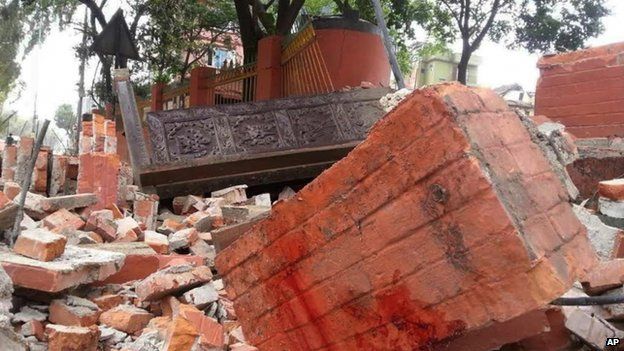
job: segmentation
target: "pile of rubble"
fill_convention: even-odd
[[[114,350],[137,351],[166,350],[219,350],[248,351],[257,349],[246,344],[231,301],[226,296],[222,280],[215,276],[214,263],[216,252],[213,237],[226,237],[230,241],[247,225],[267,216],[272,206],[269,194],[261,194],[248,199],[245,186],[237,186],[213,192],[211,197],[189,196],[175,198],[170,207],[162,206],[159,211],[146,215],[136,207],[147,200],[150,210],[158,210],[158,197],[138,192],[136,187],[128,186],[128,205],[120,208],[114,203],[97,210],[98,197],[89,193],[51,197],[28,192],[22,229],[12,248],[0,245],[0,347],[3,351],[24,350]],[[15,183],[7,182],[0,196],[1,207],[0,216],[15,218],[14,199],[21,191]]]

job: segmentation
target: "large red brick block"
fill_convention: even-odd
[[[587,138],[617,136],[624,137],[624,42],[555,55],[545,56],[537,63],[541,73],[536,90],[535,113],[566,125],[568,131],[578,137]]]
[[[519,119],[496,94],[488,90],[471,89],[455,84],[446,84],[414,92],[374,126],[365,141],[293,197],[274,206],[272,214],[219,254],[215,262],[249,341],[261,350],[419,350],[445,343],[490,324],[505,322],[540,308],[567,291],[578,276],[585,274],[597,262],[584,229],[570,208],[567,192]]]
[[[78,186],[77,193],[92,193],[97,195],[99,200],[97,204],[93,205],[90,209],[97,210],[105,208],[110,205],[118,203],[118,188],[120,167],[121,167],[119,156],[115,154],[94,153],[80,154],[80,165],[78,177]]]

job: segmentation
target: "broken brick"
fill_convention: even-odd
[[[106,294],[104,295],[92,298],[91,301],[97,305],[104,312],[109,310],[125,302],[123,296],[116,294]]]
[[[198,240],[198,231],[194,228],[187,228],[176,232],[169,236],[169,246],[172,251],[180,249],[187,248]]]
[[[70,295],[63,299],[53,300],[49,309],[50,313],[49,320],[55,324],[70,326],[82,326],[84,327],[96,324],[101,313],[102,312],[96,304],[86,299]]]
[[[124,254],[90,249],[74,246],[67,246],[63,255],[59,258],[51,262],[44,262],[22,256],[16,253],[0,248],[0,263],[15,285],[26,288],[48,292],[57,292],[81,285],[105,279],[119,270],[124,260]]]
[[[154,316],[150,313],[142,309],[129,305],[120,305],[102,313],[100,317],[100,322],[106,325],[121,331],[131,334],[137,333],[146,327],[149,322]]]
[[[184,229],[185,226],[181,223],[171,218],[165,218],[161,226],[157,228],[157,232],[163,234],[168,235],[178,231]]]
[[[125,217],[125,218],[114,220],[117,227],[117,230],[114,241],[121,242],[128,242],[137,241],[138,239],[143,237],[143,232],[140,227],[136,220],[131,217]]]
[[[208,282],[212,279],[212,274],[210,268],[205,266],[195,267],[188,265],[179,265],[170,267],[154,273],[136,284],[136,292],[140,299],[144,301],[150,301],[159,299],[167,295],[183,292]]]
[[[89,231],[93,231],[98,234],[106,241],[110,242],[115,240],[117,235],[117,224],[114,222],[113,213],[111,210],[99,210],[91,212],[87,220],[86,224],[84,228]]]
[[[153,250],[160,254],[165,254],[169,253],[169,242],[167,236],[156,232],[148,230],[144,232],[144,242],[150,246]]]
[[[44,326],[41,321],[36,320],[32,319],[23,324],[20,329],[20,334],[24,336],[35,336],[39,341],[43,341],[45,337],[45,330]]]
[[[10,199],[12,200],[16,198],[19,194],[21,191],[21,186],[14,182],[12,182],[8,181],[10,182],[5,182],[4,185],[3,191],[6,196]]]
[[[34,229],[30,230],[23,230],[16,240],[13,251],[19,254],[42,261],[51,261],[63,254],[67,240],[63,235],[53,233],[45,229]]]
[[[616,201],[624,201],[624,179],[613,179],[599,182],[598,187],[598,192],[600,196]]]
[[[51,214],[45,217],[42,221],[42,226],[56,233],[59,233],[65,229],[81,230],[84,227],[85,223],[80,217],[70,212],[66,209],[62,208]]]
[[[615,260],[604,261],[600,262],[594,269],[580,279],[584,290],[589,295],[597,295],[609,290],[622,286],[624,282],[624,259],[613,259]]]
[[[48,351],[97,351],[100,332],[97,326],[83,327],[48,324],[46,327],[46,333],[49,342],[48,347]]]
[[[247,200],[246,191],[247,185],[238,185],[215,191],[211,192],[211,198],[223,198],[226,204],[236,204],[243,203]]]

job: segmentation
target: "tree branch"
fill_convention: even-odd
[[[102,8],[95,3],[95,1],[91,0],[77,0],[81,3],[88,7],[92,15],[93,16],[97,19],[100,25],[100,26],[104,27],[107,23],[106,19],[102,11]],[[104,0],[102,4],[103,5],[107,2]]]
[[[490,15],[486,23],[471,45],[470,44],[470,49],[473,53],[480,45],[485,36],[491,27],[498,12],[501,6],[500,0],[494,0],[490,14]]]

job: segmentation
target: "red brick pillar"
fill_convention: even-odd
[[[282,81],[281,58],[281,49],[282,37],[277,35],[267,37],[260,40],[258,44],[258,48],[257,71],[258,69],[257,83],[256,100],[268,100],[282,97]]]
[[[166,85],[163,83],[155,83],[151,88],[151,111],[162,111],[163,109],[163,95],[164,89]]]
[[[116,152],[116,134],[115,121],[105,119],[103,115],[93,114],[92,121],[82,121],[83,128],[80,139],[80,143],[79,170],[77,178],[77,193],[93,193],[97,195],[99,199],[98,203],[89,208],[93,210],[98,210],[118,202],[119,176],[121,166],[119,156]]]
[[[211,67],[197,67],[191,70],[190,85],[190,107],[199,106],[214,105],[214,99],[210,99],[213,89],[210,83],[210,77],[215,74],[216,69]]]
[[[14,180],[17,162],[17,145],[6,145],[3,152],[2,169],[2,178],[5,182]]]

